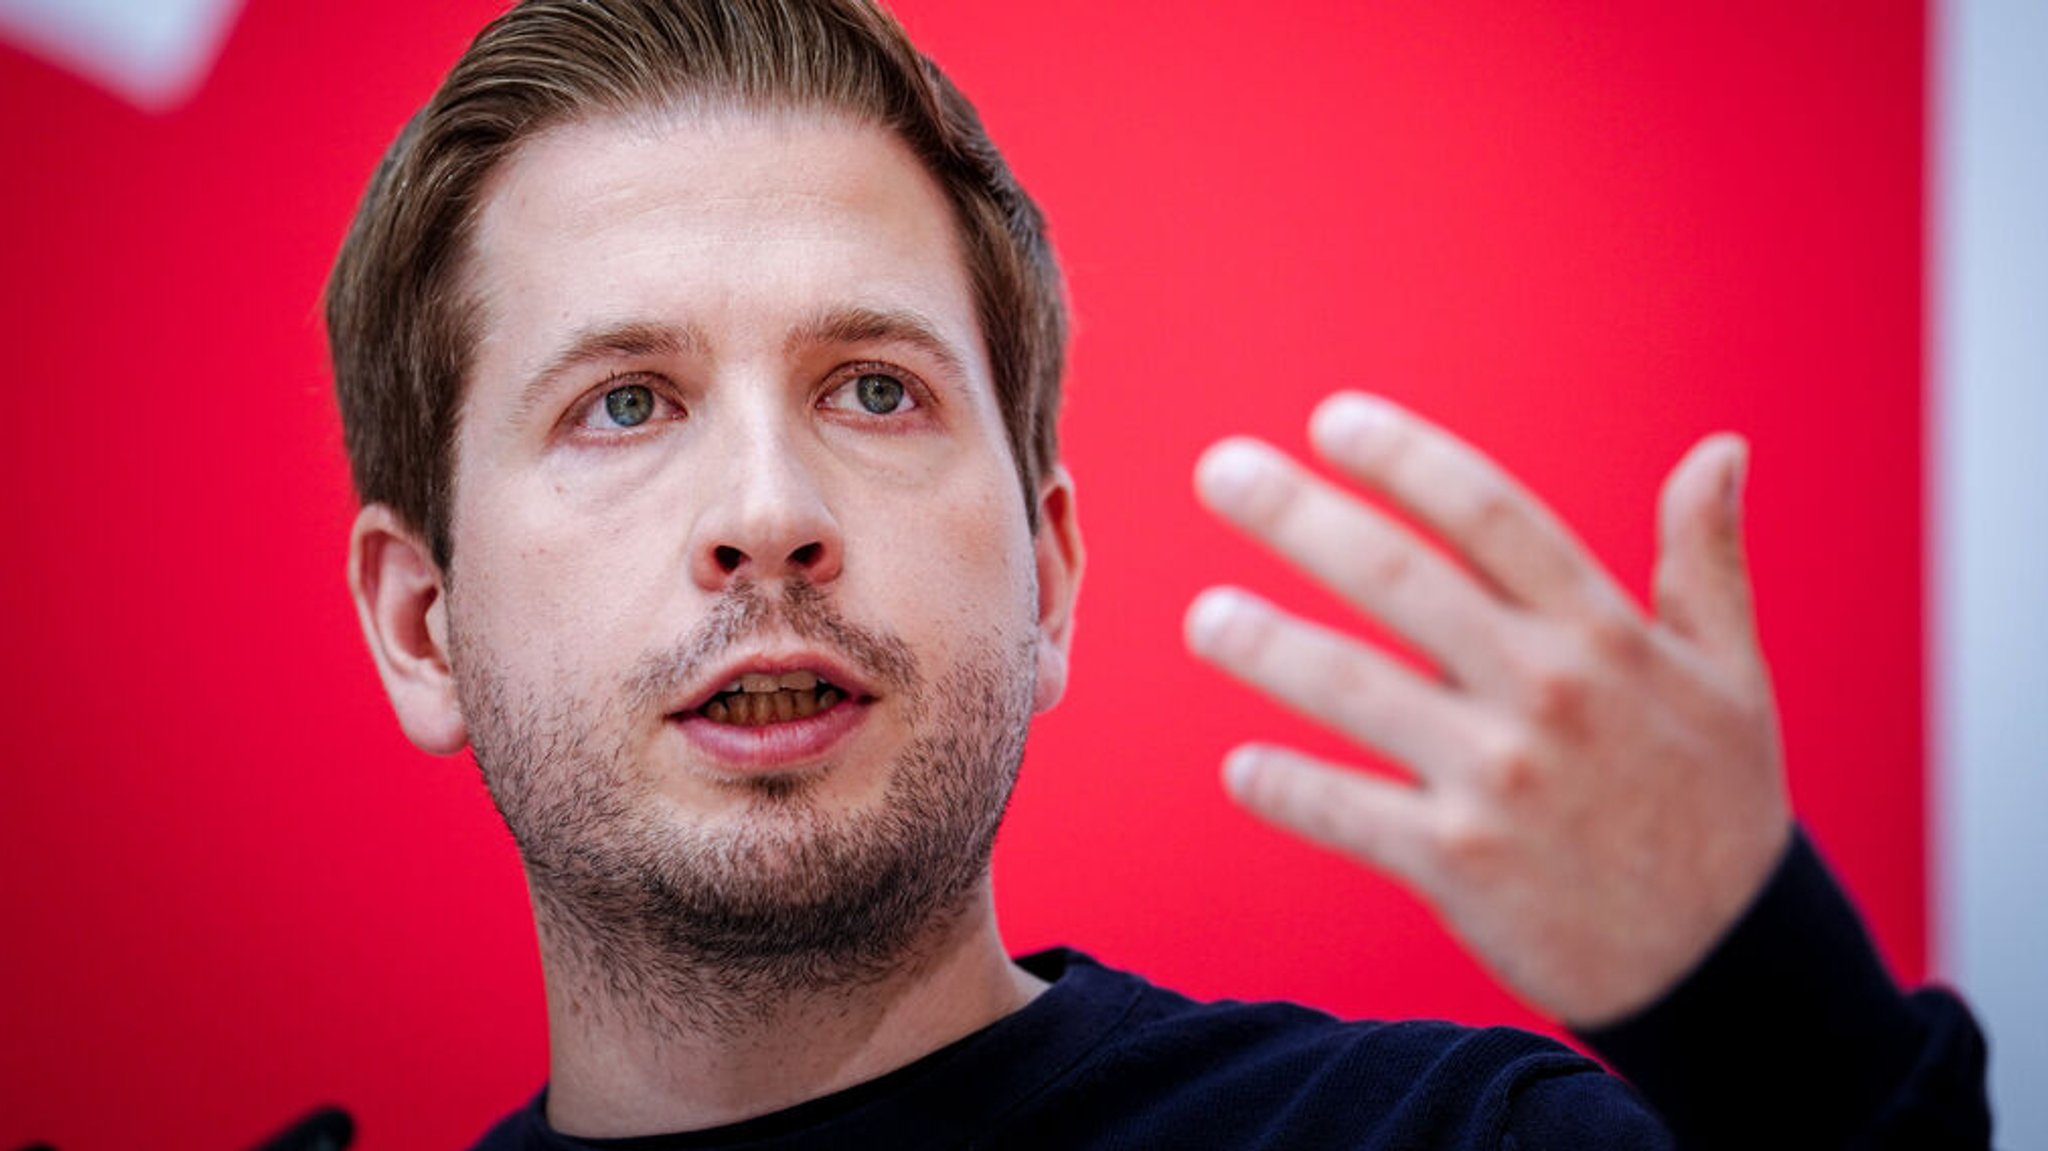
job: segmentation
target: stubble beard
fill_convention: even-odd
[[[450,604],[451,649],[462,709],[482,776],[522,855],[549,977],[581,984],[588,1008],[609,1008],[662,1030],[736,1032],[748,1029],[795,1001],[877,982],[919,963],[922,949],[959,920],[983,889],[995,835],[1016,778],[1032,708],[1034,646],[1013,633],[965,643],[963,662],[929,685],[902,639],[845,621],[816,589],[798,581],[773,602],[743,583],[726,595],[681,645],[649,654],[620,688],[596,700],[508,682]],[[875,684],[917,734],[890,767],[881,803],[866,811],[831,811],[819,795],[820,774],[742,778],[723,784],[744,792],[744,812],[690,827],[671,818],[650,774],[636,769],[631,741],[676,689],[745,638],[779,629],[835,650]]]

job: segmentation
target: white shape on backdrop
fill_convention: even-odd
[[[1955,0],[1934,4],[1933,233],[1931,472],[1935,537],[1931,623],[1935,867],[1940,973],[1960,985],[1990,1036],[1992,1097],[1998,1147],[2048,1148],[2048,909],[2048,844],[2039,830],[2048,811],[2048,475],[2041,467],[2048,418],[2048,158],[2041,126],[2048,109],[2048,7],[2037,0]]]
[[[208,73],[241,6],[241,0],[0,0],[0,36],[108,89],[148,112],[166,112],[188,99]]]

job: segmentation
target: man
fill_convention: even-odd
[[[963,99],[884,14],[857,0],[541,0],[488,27],[393,148],[365,197],[329,289],[329,335],[361,510],[352,539],[350,583],[382,677],[407,735],[435,753],[472,747],[524,859],[547,977],[550,1086],[486,1137],[489,1147],[579,1147],[579,1140],[668,1135],[687,1146],[1655,1146],[1671,1137],[1631,1091],[1583,1058],[1532,1036],[1429,1025],[1348,1026],[1284,1005],[1197,1005],[1067,952],[1010,960],[995,927],[987,859],[1032,715],[1059,700],[1083,549],[1054,435],[1065,328],[1059,278],[1038,217]],[[1540,504],[1457,440],[1382,401],[1344,394],[1317,410],[1311,438],[1333,465],[1405,506],[1467,561],[1462,568],[1266,447],[1219,444],[1197,470],[1204,500],[1415,642],[1443,671],[1438,681],[1227,589],[1200,598],[1187,618],[1195,653],[1413,768],[1416,786],[1366,779],[1278,749],[1243,748],[1226,768],[1234,793],[1260,815],[1392,872],[1423,893],[1512,988],[1615,1053],[1685,1138],[1705,1144],[1764,1127],[1763,1139],[1983,1143],[1980,1043],[1953,999],[1899,997],[1791,822],[1739,544],[1740,442],[1713,437],[1682,461],[1665,491],[1657,618],[1647,621]]]

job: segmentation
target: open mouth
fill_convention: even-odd
[[[697,714],[713,722],[738,726],[759,726],[809,717],[830,708],[846,698],[846,692],[810,671],[793,671],[779,674],[752,673],[740,676],[716,693],[697,710]]]

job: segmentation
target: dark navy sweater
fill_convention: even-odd
[[[1959,1000],[1939,991],[1902,996],[1878,961],[1858,920],[1802,836],[1756,903],[1705,963],[1664,1000],[1631,1021],[1582,1037],[1636,1084],[1553,1041],[1507,1028],[1474,1029],[1436,1022],[1350,1023],[1285,1003],[1198,1003],[1064,949],[1020,961],[1052,986],[1020,1012],[883,1077],[786,1110],[711,1130],[624,1140],[576,1140],[551,1131],[544,1120],[545,1092],[487,1133],[478,1151],[861,1148],[1269,1148],[1458,1149],[1734,1147],[1986,1148],[1989,1138],[1982,1039]]]

